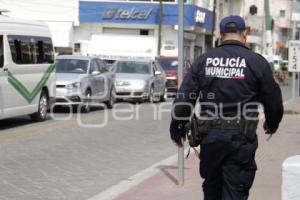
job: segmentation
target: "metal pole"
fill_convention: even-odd
[[[183,74],[184,54],[184,7],[184,0],[178,0],[178,86],[180,86],[182,82],[183,78]],[[184,144],[182,140],[183,146],[183,147],[179,148],[178,149],[178,185],[182,186],[184,185]]]
[[[215,33],[216,19],[216,12],[217,0],[214,0],[213,3],[213,18],[212,33],[212,42],[211,47],[214,48],[215,46],[216,39],[215,35],[216,37]]]
[[[270,11],[269,0],[264,0],[264,6],[265,16],[265,20],[266,38],[267,52],[267,56],[268,62],[272,62],[273,64],[273,49],[272,44],[273,42],[272,29]]]
[[[297,88],[298,86],[297,93],[297,97],[299,97],[300,95],[300,72],[298,72],[298,81],[297,86],[298,84]]]
[[[296,94],[296,72],[291,72],[293,73],[292,88],[292,104],[291,109],[293,113],[295,108]],[[292,39],[295,40],[296,36],[296,23],[295,21],[291,22],[293,23],[292,35]]]
[[[158,33],[158,39],[157,54],[159,57],[161,54],[161,46],[162,30],[163,14],[163,7],[162,0],[159,0],[159,18]]]
[[[291,107],[292,112],[294,112],[295,106],[296,92],[296,72],[293,72],[293,76],[292,91],[292,109]]]

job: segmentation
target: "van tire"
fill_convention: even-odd
[[[49,105],[49,99],[47,94],[44,90],[43,92],[42,90],[39,101],[38,110],[37,112],[30,115],[32,121],[35,122],[40,122],[45,121],[47,117],[47,113]]]

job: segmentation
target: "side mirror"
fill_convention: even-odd
[[[157,75],[161,75],[163,73],[160,71],[155,71],[154,75],[157,76]]]

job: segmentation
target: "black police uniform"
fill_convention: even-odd
[[[238,41],[232,40],[225,41],[219,46],[202,55],[195,60],[189,72],[184,79],[176,97],[174,101],[172,121],[170,127],[171,138],[174,140],[184,136],[183,128],[192,114],[194,106],[198,97],[200,104],[201,111],[195,111],[202,113],[199,115],[216,115],[219,117],[230,117],[239,116],[242,118],[242,112],[246,109],[245,105],[252,103],[259,102],[263,104],[265,115],[265,123],[270,130],[276,130],[282,118],[283,112],[282,96],[279,86],[274,80],[269,64],[262,56],[253,52]],[[201,142],[200,163],[200,175],[204,179],[203,188],[205,200],[238,200],[247,199],[249,194],[249,190],[252,185],[256,171],[255,154],[257,146],[257,139],[255,131],[252,138],[246,137],[242,129],[228,129],[216,126],[210,128],[204,136]],[[258,105],[247,105],[255,111]]]

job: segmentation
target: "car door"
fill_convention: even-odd
[[[165,92],[166,82],[166,76],[164,70],[158,62],[155,62],[158,69],[161,73],[160,78],[160,82],[161,92],[163,93]]]
[[[94,96],[98,98],[100,95],[101,88],[100,79],[100,71],[96,59],[92,59],[90,63],[90,79],[92,91]]]
[[[156,73],[154,73],[156,85],[156,91],[154,92],[161,94],[163,93],[164,87],[164,76],[163,72],[164,73],[158,65],[158,63],[154,62],[153,62],[154,69]]]
[[[112,73],[110,72],[109,71],[105,62],[99,59],[97,59],[97,60],[99,67],[102,78],[101,83],[102,95],[104,99],[109,99],[110,95],[110,92],[112,84],[112,76],[111,78]]]

